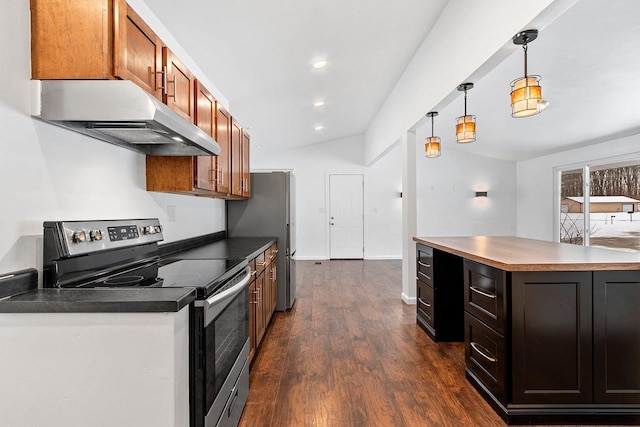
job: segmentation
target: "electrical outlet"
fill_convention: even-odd
[[[176,220],[176,206],[174,205],[167,205],[167,220],[170,222],[175,222]]]

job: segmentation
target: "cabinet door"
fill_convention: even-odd
[[[468,313],[464,313],[465,337],[465,361],[466,369],[482,382],[500,402],[506,403],[507,395],[507,376],[506,345],[504,337]]]
[[[596,403],[627,404],[640,404],[640,309],[640,271],[611,271],[594,272],[594,390]]]
[[[215,133],[216,101],[209,91],[196,79],[195,86],[195,124],[209,135],[214,137]],[[214,156],[196,156],[195,163],[196,174],[194,183],[196,188],[215,191],[215,183]]]
[[[418,324],[424,328],[432,337],[434,340],[436,335],[434,319],[434,295],[433,288],[419,280],[417,282],[417,316]]]
[[[216,175],[217,173],[216,188],[217,192],[226,194],[230,193],[231,172],[231,165],[230,161],[231,157],[231,115],[218,103],[216,106],[217,115],[216,116],[216,134],[215,138],[221,148],[219,156],[216,159]]]
[[[265,276],[264,271],[257,274],[256,285],[256,294],[257,298],[256,311],[256,347],[258,347],[261,341],[264,334],[265,326],[265,310],[264,308],[265,302],[264,298],[265,294]]]
[[[243,195],[242,184],[242,153],[241,149],[242,139],[242,132],[240,124],[236,120],[232,119],[231,138],[231,193],[232,195],[241,197]]]
[[[29,9],[31,14],[31,75],[33,79],[108,79],[112,73],[110,16],[112,5],[111,0],[90,1],[84,0],[53,1],[47,0],[31,0]],[[6,6],[3,13],[9,13]],[[12,65],[4,63],[5,68]],[[113,3],[118,6],[120,0]],[[26,8],[29,2],[24,2]]]
[[[256,287],[255,275],[252,280],[249,287],[250,302],[249,317],[250,341],[250,356],[254,353],[257,345],[256,326],[256,309],[258,301]],[[251,274],[255,273],[254,269]]]
[[[141,18],[124,2],[114,1],[115,10],[114,29],[115,34],[114,43],[114,66],[113,75],[122,79],[132,81],[160,100],[162,100],[162,78],[163,44],[161,40]]]
[[[566,403],[590,403],[593,397],[592,366],[592,272],[513,272],[512,277],[512,331],[513,403],[536,403],[543,404]]]
[[[241,186],[242,190],[242,196],[247,198],[250,197],[250,136],[243,128],[242,133],[242,142],[241,146],[242,158],[242,164],[241,168],[242,172]]]
[[[417,247],[417,278],[432,287],[434,286],[433,281],[434,272],[433,267],[433,248],[418,244]]]
[[[163,86],[164,98],[164,103],[190,122],[194,123],[193,93],[194,89],[194,78],[191,73],[168,48],[164,47],[163,52],[164,78]]]
[[[464,295],[465,303],[464,310],[470,313],[490,327],[494,329],[501,334],[505,334],[505,327],[507,310],[506,299],[504,298],[506,279],[507,273],[502,270],[494,268],[489,266],[465,259],[464,262]]]

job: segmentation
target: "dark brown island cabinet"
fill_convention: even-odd
[[[417,322],[434,341],[456,340],[460,333],[465,343],[465,373],[468,380],[508,424],[640,424],[640,254],[512,237],[417,237]],[[460,305],[449,299],[460,298]],[[442,302],[447,310],[438,309]]]

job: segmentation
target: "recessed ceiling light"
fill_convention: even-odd
[[[313,103],[314,107],[321,107],[326,103],[322,100],[319,100]]]
[[[316,126],[315,125],[314,130],[319,131],[324,129],[324,126],[322,125],[317,125],[319,126]]]
[[[313,63],[313,68],[316,69],[320,69],[324,68],[327,64],[326,60],[319,60]]]

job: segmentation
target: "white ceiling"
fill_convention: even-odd
[[[231,111],[244,126],[249,126],[255,155],[364,133],[447,2],[443,0],[405,0],[398,2],[383,0],[316,1],[282,0],[271,2],[256,0],[220,1],[190,0],[176,5],[175,0],[152,0],[148,5],[229,101]],[[521,119],[510,118],[509,83],[523,74],[523,48],[514,46],[510,56],[475,84],[468,94],[468,113],[477,115],[478,136],[475,144],[455,145],[454,119],[463,113],[462,94],[451,88],[457,96],[442,109],[435,122],[436,134],[442,137],[443,149],[463,150],[498,158],[518,160],[640,132],[640,0],[579,0],[575,6],[539,33],[539,38],[529,45],[529,73],[542,75],[543,98],[551,105],[540,115]],[[313,70],[312,62],[325,57],[329,65],[323,70]],[[319,98],[327,103],[319,109],[312,106]],[[417,130],[419,135],[431,132],[428,125]],[[313,130],[318,125],[325,125],[322,131]]]

